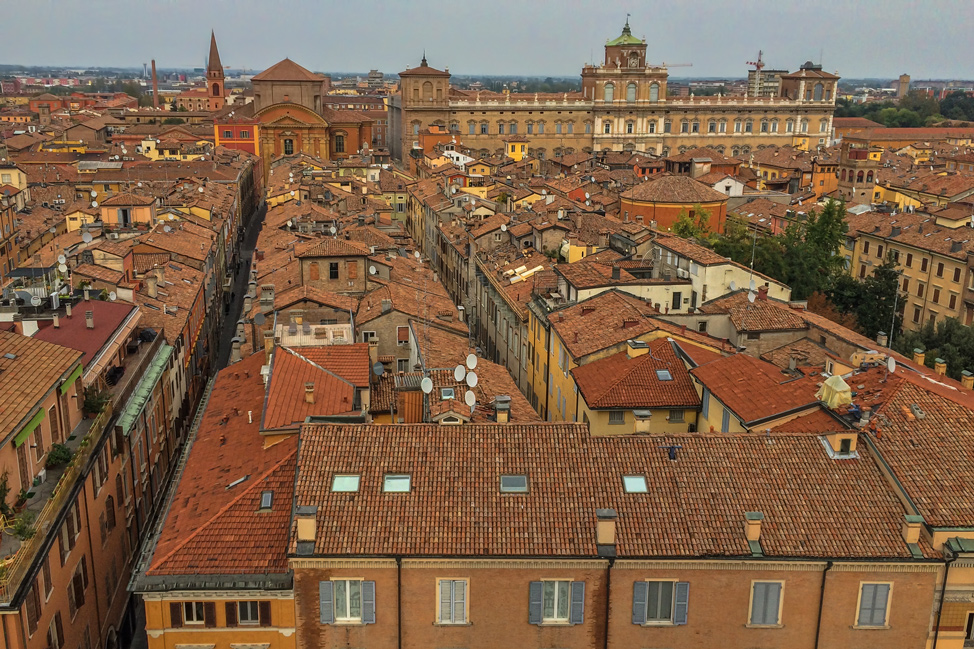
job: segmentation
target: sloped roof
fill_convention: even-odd
[[[304,421],[308,416],[340,415],[352,413],[354,409],[354,388],[353,384],[301,355],[297,351],[278,345],[274,352],[268,383],[262,428],[266,430],[289,428]],[[306,398],[306,387],[307,383],[313,383],[314,403],[309,403]]]
[[[252,81],[323,81],[326,77],[312,72],[288,58],[283,59],[283,60],[252,77]]]
[[[621,198],[644,202],[687,204],[721,202],[726,202],[728,197],[709,186],[687,176],[680,176],[663,174],[653,176],[647,181],[637,185],[621,194]]]
[[[296,256],[300,258],[333,257],[346,257],[367,256],[371,253],[369,247],[356,241],[325,237]]]
[[[752,304],[747,297],[748,290],[742,288],[725,296],[707,302],[700,307],[701,313],[727,313],[736,330],[740,332],[799,330],[807,328],[804,318],[786,304],[770,299],[756,299]]]

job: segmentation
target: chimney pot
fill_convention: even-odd
[[[85,311],[86,328],[91,329],[95,328],[94,327],[93,312],[94,311],[90,310]]]
[[[880,331],[877,334],[877,342],[880,347],[887,347],[888,343],[888,337],[886,332]]]
[[[974,389],[974,374],[966,369],[961,372],[961,382],[963,387],[967,389]]]
[[[314,390],[314,382],[306,382],[305,385],[305,399],[306,403],[313,404],[315,403]]]
[[[924,365],[925,357],[925,351],[919,348],[914,348],[913,353],[913,362],[919,365]]]
[[[939,375],[945,375],[947,368],[947,364],[945,360],[941,358],[935,358],[935,372]]]
[[[749,542],[754,541],[760,541],[761,529],[762,522],[764,519],[764,514],[760,512],[745,512],[745,531],[746,537]]]
[[[908,544],[916,544],[919,540],[922,525],[924,521],[923,517],[918,515],[905,515],[902,530],[903,539]]]
[[[764,286],[758,287],[758,294],[757,298],[760,300],[767,301],[768,297],[768,286]]]
[[[234,337],[231,342],[232,344],[231,351],[231,355],[230,364],[235,363],[241,361],[241,338],[237,337]]]

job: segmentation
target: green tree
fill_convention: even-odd
[[[947,361],[947,376],[956,379],[961,379],[961,372],[965,370],[974,371],[974,328],[966,326],[954,318],[945,318],[935,324],[929,320],[919,331],[907,331],[893,341],[893,348],[907,356],[912,356],[914,348],[926,351],[925,364],[929,367],[934,367],[936,357]]]
[[[184,124],[185,120],[181,118],[175,117],[166,117],[161,123],[167,125],[174,124]]]
[[[900,108],[915,112],[924,120],[940,114],[940,103],[934,98],[915,90],[909,92],[901,98],[898,104]]]
[[[867,277],[861,282],[863,290],[860,300],[854,311],[862,333],[870,338],[875,338],[879,331],[883,331],[897,339],[903,322],[900,313],[904,305],[905,296],[899,293],[899,274],[892,252],[889,252],[882,265],[876,268],[873,274]]]
[[[970,97],[964,91],[954,91],[947,95],[940,103],[940,112],[946,117],[950,119],[961,120],[974,120],[974,97]]]
[[[688,239],[694,239],[698,241],[709,241],[715,238],[709,227],[711,213],[704,209],[697,203],[693,208],[689,214],[685,209],[680,212],[672,230],[675,235]]]

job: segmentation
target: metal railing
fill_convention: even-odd
[[[109,403],[105,408],[93,421],[80,443],[78,448],[54,489],[51,498],[45,505],[33,523],[34,535],[30,538],[23,541],[15,554],[8,562],[0,564],[0,603],[8,604],[25,576],[52,529],[55,533],[54,524],[69,498],[78,479],[83,476],[83,471],[95,442],[105,429],[108,422],[112,419],[113,411]]]

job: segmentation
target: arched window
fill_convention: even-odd
[[[866,182],[868,183],[872,183],[873,181],[873,170],[872,172],[871,170],[867,172],[866,178]]]
[[[760,131],[761,133],[765,133],[769,132],[769,122],[766,120],[761,120],[760,125]]]
[[[749,145],[743,145],[741,148],[741,154],[743,155],[749,155],[751,150]]]
[[[636,101],[637,87],[635,83],[628,83],[626,91],[626,101],[631,103]]]
[[[791,134],[794,130],[794,121],[792,120],[787,120],[786,123],[786,132]]]
[[[320,279],[320,271],[318,262],[311,262],[309,265],[309,281],[315,281]]]
[[[738,156],[740,153],[740,148],[736,146],[733,146],[731,152],[732,152],[732,156]]]
[[[823,98],[824,87],[822,83],[816,83],[814,86],[813,99],[820,102]]]
[[[604,102],[612,102],[614,99],[614,84],[610,83],[606,83],[604,87]]]
[[[608,119],[603,122],[603,132],[607,134],[612,132],[611,131],[611,123]]]
[[[292,155],[294,152],[293,139],[286,139],[283,141],[284,155]]]
[[[754,132],[753,131],[753,120],[748,119],[745,123],[745,132],[750,133]]]
[[[424,100],[429,100],[433,98],[433,86],[431,82],[427,81],[422,84],[422,94]]]
[[[841,182],[845,182],[847,178],[847,170],[842,168],[841,173]]]
[[[340,134],[334,136],[334,153],[345,153],[345,136]]]
[[[221,96],[220,95],[219,83],[214,83],[212,86],[212,95],[215,97]]]
[[[627,143],[625,144],[624,145],[624,151],[630,152],[635,150],[635,146],[634,143]]]
[[[717,122],[714,120],[710,120],[708,123],[708,133],[716,133],[717,131]]]
[[[857,183],[862,183],[864,180],[864,172],[861,170],[857,172]]]
[[[659,98],[659,84],[653,82],[650,86],[649,97],[650,102],[658,102]]]

